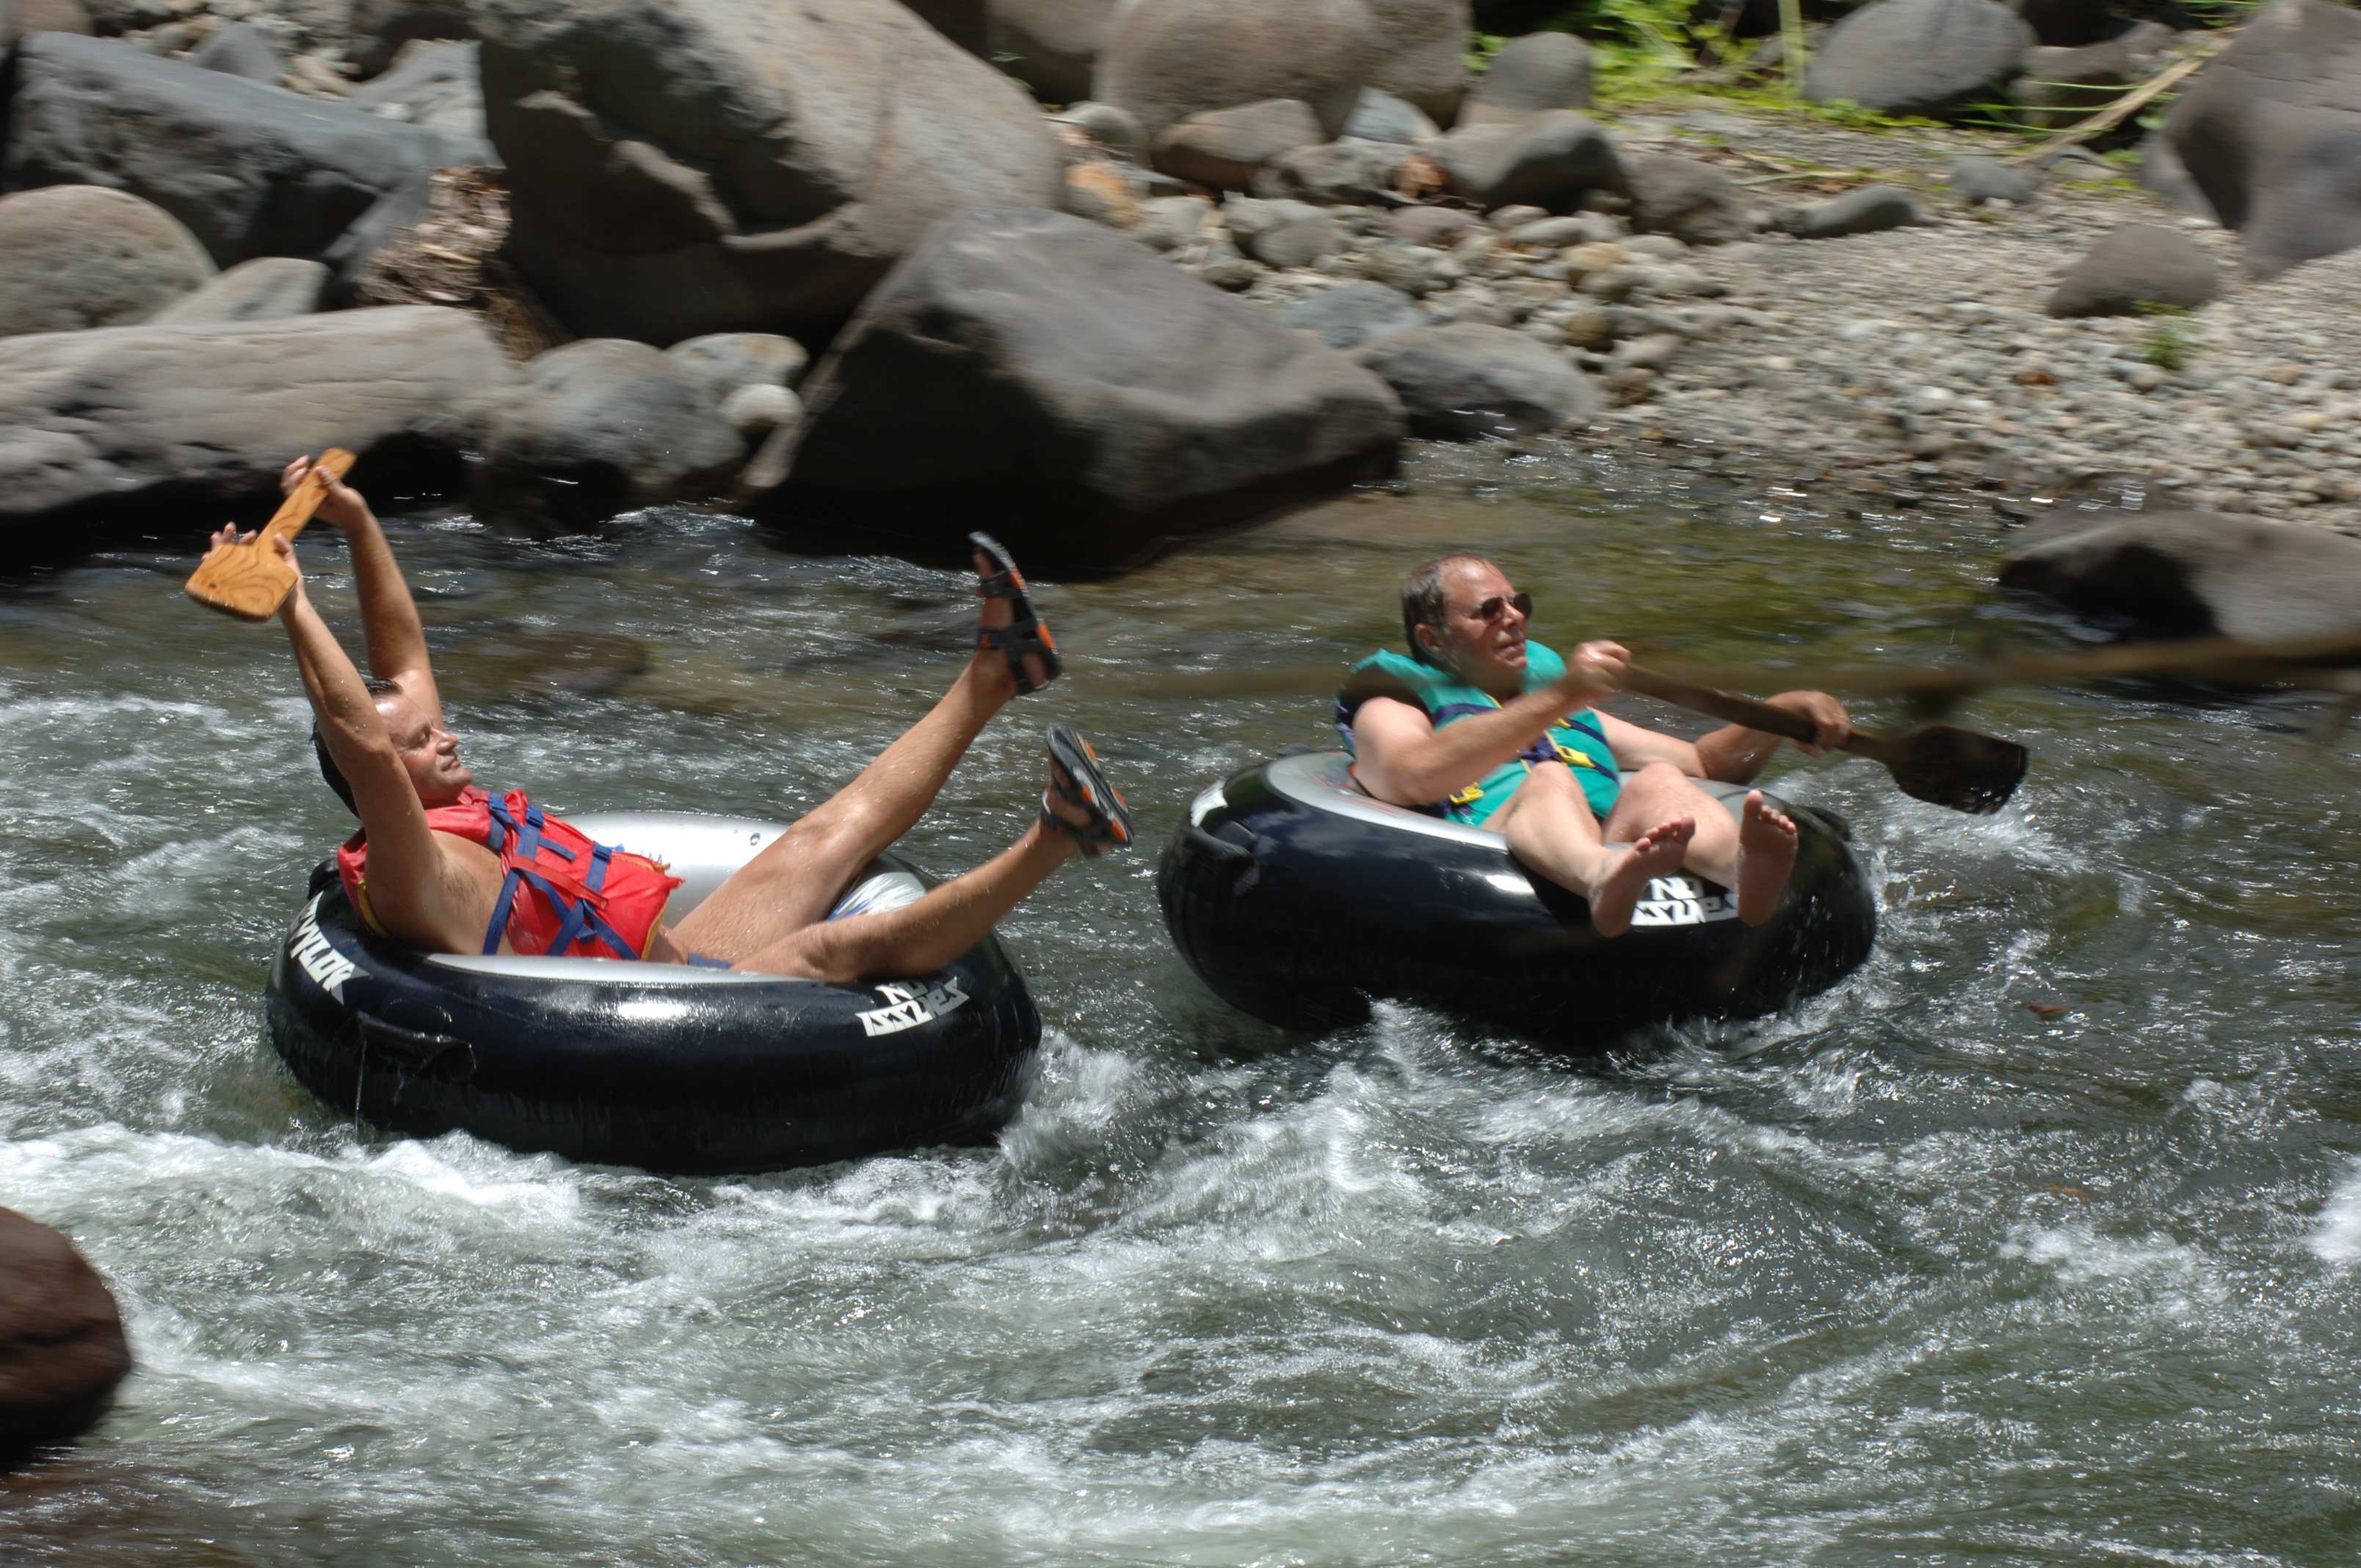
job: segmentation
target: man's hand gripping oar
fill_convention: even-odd
[[[241,538],[231,524],[214,536],[213,547],[183,587],[192,599],[246,621],[261,622],[274,617],[297,582],[297,571],[288,554],[278,547],[278,541],[291,543],[356,460],[350,451],[331,449],[311,466],[263,528]]]

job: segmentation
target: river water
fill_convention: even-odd
[[[358,1127],[293,1084],[260,1030],[265,964],[343,815],[313,774],[284,639],[203,614],[177,593],[195,550],[127,547],[0,587],[0,1201],[71,1233],[119,1294],[140,1366],[106,1424],[78,1450],[0,1486],[0,1561],[83,1564],[1641,1563],[2341,1563],[2361,1551],[2361,760],[2306,737],[2304,705],[2168,702],[2147,691],[1995,693],[1962,718],[2035,747],[2032,778],[2001,816],[1973,820],[1900,798],[1867,763],[1783,762],[1777,787],[1849,817],[1881,903],[1879,950],[1854,979],[1788,1017],[1649,1036],[1607,1065],[1576,1069],[1398,1008],[1329,1038],[1288,1039],[1224,1010],[1171,953],[1153,897],[1154,853],[1202,783],[1326,732],[1319,695],[1173,693],[1167,674],[1340,663],[1395,635],[1392,584],[1434,548],[1488,547],[1539,597],[1545,640],[1603,633],[1764,668],[1827,657],[1924,659],[2061,641],[2065,629],[1990,591],[1993,531],[1960,516],[1848,514],[1792,495],[1641,494],[1618,472],[1490,449],[1422,456],[1410,494],[1361,494],[1104,583],[1041,586],[1072,674],[996,725],[906,848],[934,871],[972,864],[1021,828],[1038,788],[1040,725],[1067,716],[1093,736],[1141,815],[1145,852],[1067,869],[1005,927],[1048,1023],[1040,1085],[999,1145],[752,1179],[679,1180]],[[665,512],[538,544],[425,515],[393,528],[430,620],[447,701],[479,775],[571,810],[642,805],[788,816],[825,797],[950,677],[973,612],[962,576],[885,556],[796,555],[738,521]],[[309,543],[316,595],[352,628],[340,545]]]

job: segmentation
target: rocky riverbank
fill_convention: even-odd
[[[1407,439],[1554,441],[1752,484],[1830,488],[1873,506],[1986,504],[2012,521],[2103,478],[2183,507],[2361,532],[2361,327],[2350,313],[2361,202],[2334,187],[2302,203],[2361,90],[2361,22],[2326,0],[2279,0],[2228,47],[2149,22],[2108,41],[1982,0],[1869,0],[1826,32],[1806,94],[1929,109],[2018,77],[2117,82],[2168,58],[2208,64],[2131,165],[2072,153],[2039,168],[2014,137],[1939,128],[1861,129],[1692,94],[1597,106],[1589,47],[1562,31],[1519,37],[1467,73],[1468,0],[1319,0],[1280,20],[1246,0],[765,3],[659,0],[24,0],[11,9],[0,214],[0,524],[264,495],[288,447],[355,446],[390,493],[468,489],[484,514],[575,528],[642,505],[719,500],[858,544],[984,523],[1079,570],[1391,471]],[[2295,57],[2310,72],[2301,94],[2271,88]]]
[[[1605,120],[1626,159],[1662,153],[1722,170],[1766,225],[1738,244],[1692,246],[1659,234],[1631,242],[1629,214],[1589,214],[1557,225],[1512,210],[1427,247],[1398,233],[1396,209],[1355,208],[1337,252],[1311,268],[1256,269],[1243,294],[1290,319],[1320,320],[1308,302],[1367,280],[1415,279],[1415,313],[1388,313],[1399,323],[1484,322],[1564,345],[1572,361],[1610,390],[1610,406],[1551,439],[1612,444],[1638,462],[1664,462],[1759,483],[1832,487],[1876,505],[1912,504],[1935,495],[1988,495],[2010,516],[2030,497],[2112,478],[2196,508],[2361,531],[2361,251],[2317,260],[2264,281],[2243,276],[2238,236],[2135,186],[2122,166],[2076,157],[2023,173],[2034,189],[2026,201],[1970,203],[1949,178],[1958,163],[2016,150],[2009,138],[1929,128],[1860,131],[1719,104],[1670,104]],[[2219,295],[2198,310],[2061,318],[2047,313],[2063,280],[2100,241],[2127,225],[2151,225],[2183,239],[2214,265]],[[1905,192],[1916,221],[1878,232],[1806,240],[1773,227],[1781,212],[1877,184]],[[1209,235],[1180,263],[1225,282],[1237,278],[1236,261]],[[1569,237],[1589,254],[1565,261]]]

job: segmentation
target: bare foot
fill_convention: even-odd
[[[1651,878],[1678,872],[1696,829],[1695,818],[1684,815],[1642,834],[1627,850],[1615,851],[1605,873],[1588,893],[1591,921],[1602,936],[1613,938],[1628,929],[1637,903]]]
[[[1017,601],[1004,598],[981,597],[978,621],[979,632],[988,633],[1008,628],[1017,619]],[[1005,685],[1011,696],[1019,685],[1005,654],[986,643],[978,649],[977,658],[995,685]],[[1038,652],[1028,652],[1022,656],[1027,680],[1037,689],[1053,680],[1060,672],[1050,656]],[[998,570],[1000,566],[981,551],[972,551],[972,566],[981,579]],[[1043,641],[1055,647],[1045,621],[1038,621]],[[1019,590],[1025,587],[1021,571],[1016,575]]]
[[[1742,923],[1760,926],[1773,916],[1795,863],[1798,842],[1797,828],[1793,819],[1771,806],[1760,791],[1753,791],[1745,799],[1741,818],[1737,880],[1737,912]]]

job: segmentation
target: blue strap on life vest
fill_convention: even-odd
[[[558,932],[548,946],[550,956],[565,956],[576,942],[588,939],[602,943],[620,959],[637,959],[641,957],[588,900],[567,894],[525,865],[511,863],[486,933],[482,953],[497,954],[519,889],[530,884],[565,914]],[[513,859],[530,862],[544,847],[568,861],[576,859],[574,852],[556,843],[545,843],[542,832],[545,821],[539,807],[529,807],[521,822],[508,812],[502,801],[488,801],[487,849],[509,860],[511,839],[514,839]],[[595,843],[584,885],[594,894],[601,890],[607,867],[614,849]]]

